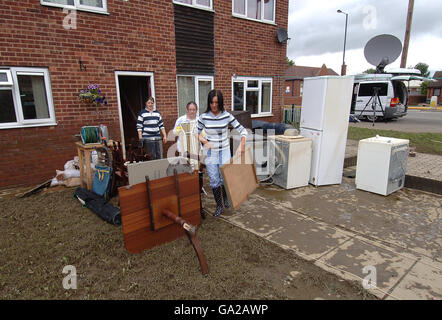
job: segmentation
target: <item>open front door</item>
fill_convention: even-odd
[[[121,140],[123,148],[124,157],[126,160],[126,149],[131,145],[135,148],[138,144],[138,135],[136,126],[138,114],[144,105],[149,96],[155,96],[154,89],[153,73],[129,72],[116,71],[116,79],[120,120],[121,136]]]

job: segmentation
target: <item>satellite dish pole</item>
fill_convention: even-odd
[[[406,68],[406,65],[408,53],[409,42],[411,30],[412,21],[414,6],[414,0],[409,0],[408,12],[407,17],[406,28],[404,40],[403,50],[401,59],[401,63],[400,67],[402,68]]]

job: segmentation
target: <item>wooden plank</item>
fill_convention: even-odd
[[[226,164],[221,167],[221,171],[226,189],[227,194],[234,210],[236,210],[247,198],[251,194],[255,191],[259,184],[257,177],[251,150],[250,148],[246,148],[245,152],[241,157],[235,156]]]
[[[151,230],[150,215],[149,205],[147,201],[146,183],[141,183],[130,186],[123,186],[118,189],[119,194],[123,233],[125,245],[129,252],[136,253],[173,240],[185,235],[184,229],[180,226],[167,219],[162,217],[161,210],[166,208],[178,215],[178,196],[179,196],[181,207],[181,217],[195,226],[199,225],[201,216],[200,211],[200,201],[199,176],[197,172],[191,174],[183,173],[178,175],[178,183],[180,192],[177,196],[174,177],[166,177],[150,181],[150,185],[155,231]]]

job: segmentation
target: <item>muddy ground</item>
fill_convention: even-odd
[[[0,299],[225,299],[377,299],[363,290],[359,283],[345,281],[296,256],[293,252],[285,250],[240,228],[231,225],[225,221],[207,216],[198,229],[198,238],[209,265],[209,275],[205,277],[201,274],[199,264],[194,251],[187,238],[182,238],[138,254],[131,254],[125,249],[121,227],[111,225],[103,221],[73,198],[74,189],[61,186],[46,190],[26,198],[21,199],[11,195],[0,198]],[[78,278],[76,291],[63,289],[62,283],[65,276],[62,271],[67,264],[75,266]],[[119,199],[113,198],[111,202],[116,205]]]

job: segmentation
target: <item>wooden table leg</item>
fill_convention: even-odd
[[[86,169],[87,185],[87,189],[90,191],[92,191],[92,184],[91,165],[91,151],[89,150],[85,150],[86,164]]]
[[[80,174],[81,183],[81,187],[83,188],[87,185],[86,184],[84,180],[85,176],[84,173],[84,161],[83,150],[82,150],[79,148],[77,148],[79,160]]]

